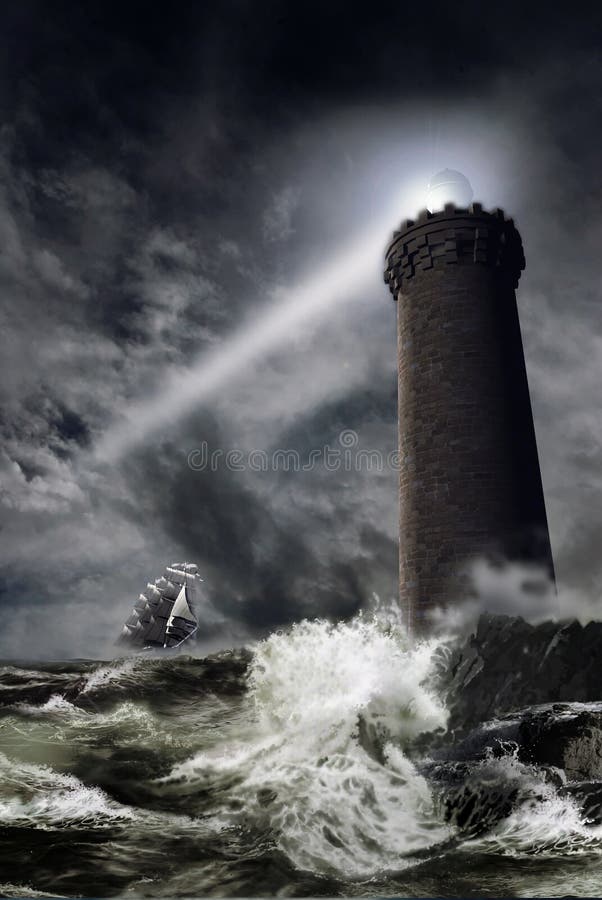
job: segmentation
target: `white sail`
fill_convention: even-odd
[[[196,624],[196,619],[192,612],[188,603],[187,589],[185,584],[181,589],[175,602],[172,609],[171,614],[168,620],[168,627],[173,624],[174,618],[182,618]]]
[[[186,583],[181,589],[172,608],[167,624],[166,633],[166,646],[171,647],[175,647],[179,646],[196,632],[197,628],[197,621],[189,606],[187,594],[187,587]]]

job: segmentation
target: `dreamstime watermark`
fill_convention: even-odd
[[[326,444],[319,448],[314,448],[305,454],[297,450],[280,448],[270,451],[255,449],[250,450],[211,448],[206,441],[202,441],[199,447],[190,450],[187,457],[188,465],[193,471],[208,471],[215,472],[222,468],[234,472],[250,471],[255,472],[305,472],[312,471],[320,467],[331,472],[343,471],[348,472],[381,472],[387,470],[399,471],[401,458],[398,450],[387,452],[377,449],[367,449],[359,448],[359,437],[355,431],[346,429],[340,432],[334,445]]]

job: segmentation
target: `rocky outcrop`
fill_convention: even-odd
[[[546,797],[569,797],[581,811],[584,823],[602,824],[602,690],[599,661],[602,655],[602,623],[548,622],[534,627],[520,618],[484,614],[470,639],[442,649],[438,674],[438,689],[445,695],[450,714],[448,731],[425,737],[416,751],[416,765],[431,785],[444,817],[465,835],[479,835],[523,804],[542,803]]]
[[[602,622],[593,622],[583,626],[577,621],[555,623],[549,621],[534,627],[520,618],[483,614],[473,635],[464,643],[451,649],[440,668],[440,686],[446,695],[450,713],[449,730],[454,735],[461,735],[481,723],[510,711],[544,703],[581,701],[586,702],[601,700],[600,663],[602,656]]]
[[[520,720],[517,731],[517,742],[520,758],[528,763],[555,767],[563,771],[569,780],[593,780],[602,778],[602,703],[576,704],[555,704],[551,707],[525,711]]]
[[[602,703],[559,703],[524,709],[480,725],[458,741],[435,749],[430,757],[418,764],[418,768],[430,783],[445,819],[459,828],[464,835],[477,835],[489,829],[523,803],[542,802],[552,789],[559,796],[571,796],[587,821],[599,823],[602,815]]]
[[[464,736],[462,740],[441,746],[430,754],[435,762],[463,763],[510,756],[527,765],[556,769],[563,773],[562,780],[592,781],[602,779],[602,703],[561,703],[526,708],[482,724]]]

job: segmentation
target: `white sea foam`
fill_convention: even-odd
[[[60,695],[54,695],[42,705],[22,703],[13,704],[13,708],[19,717],[9,716],[4,719],[7,735],[11,728],[20,735],[25,727],[29,727],[29,740],[49,742],[71,748],[81,745],[86,746],[90,741],[107,739],[112,745],[138,747],[142,745],[149,747],[169,749],[187,745],[188,735],[174,730],[157,717],[145,706],[139,702],[127,700],[106,711],[90,710],[77,707]],[[23,715],[30,719],[29,726],[24,726]],[[40,732],[36,728],[48,730]]]
[[[298,868],[350,878],[367,877],[381,870],[397,870],[409,864],[413,853],[438,844],[450,837],[450,830],[437,819],[427,785],[403,750],[418,734],[445,725],[447,712],[427,686],[435,642],[410,649],[398,627],[358,617],[350,623],[302,622],[285,633],[277,633],[258,645],[250,676],[251,697],[256,709],[255,726],[241,741],[198,755],[174,768],[169,780],[189,781],[193,785],[222,785],[221,801],[214,810],[214,824],[226,827],[237,823],[236,805],[243,801],[246,815],[270,827],[278,845]],[[373,754],[360,736],[360,715],[380,746]]]
[[[128,679],[134,672],[141,660],[138,657],[127,658],[98,668],[86,676],[86,683],[82,689],[82,693],[86,693],[98,690],[110,684],[122,681],[127,683]]]
[[[471,852],[477,851],[515,857],[536,856],[557,856],[593,854],[599,855],[602,850],[602,826],[594,826],[586,822],[577,802],[570,796],[560,795],[553,784],[545,780],[541,771],[518,760],[515,752],[497,759],[486,759],[475,772],[475,777],[506,786],[507,792],[516,787],[519,793],[514,810],[486,833],[478,838],[464,842],[462,849]]]
[[[53,892],[52,893],[36,890],[27,884],[0,883],[0,896],[3,898],[49,898],[49,900],[63,900],[64,895]]]
[[[99,788],[86,786],[74,776],[62,774],[47,766],[18,762],[0,753],[0,822],[7,825],[24,825],[44,830],[69,825],[88,825],[95,828],[106,827],[120,821],[131,821],[135,816],[134,810],[113,801]]]
[[[60,694],[54,694],[44,703],[39,705],[23,702],[14,703],[14,708],[25,714],[34,717],[42,717],[49,716],[69,719],[73,717],[84,717],[91,718],[89,713],[77,707]]]

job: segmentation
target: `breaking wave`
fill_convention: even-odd
[[[117,685],[125,689],[135,680],[135,673],[137,668],[143,661],[137,658],[128,658],[116,663],[110,664],[96,668],[86,676],[85,683],[82,688],[82,693],[92,692],[101,690],[109,685]]]
[[[380,614],[356,617],[348,623],[305,622],[273,635],[250,650],[231,651],[203,660],[180,656],[158,658],[138,657],[105,664],[86,662],[2,667],[0,680],[0,823],[9,835],[0,853],[6,896],[27,896],[198,895],[318,895],[379,893],[422,896],[464,893],[468,872],[480,871],[488,881],[482,895],[537,895],[538,885],[560,884],[557,866],[587,859],[593,876],[581,880],[585,892],[602,885],[602,829],[563,788],[561,781],[519,761],[511,747],[498,749],[475,763],[468,780],[456,779],[457,769],[440,766],[440,779],[430,778],[424,740],[446,728],[448,716],[434,676],[445,647],[438,639],[410,647],[396,619]],[[519,883],[502,862],[518,858],[539,869],[522,869]],[[491,876],[493,857],[501,875]]]
[[[576,801],[569,796],[559,795],[558,784],[552,783],[536,768],[520,762],[512,751],[498,759],[488,758],[478,765],[474,773],[474,781],[490,786],[496,786],[503,791],[503,796],[513,802],[511,811],[478,837],[464,842],[462,849],[471,852],[475,851],[514,857],[547,856],[599,855],[602,850],[602,826],[588,822]]]
[[[296,867],[347,878],[362,878],[386,870],[397,870],[409,864],[412,854],[450,839],[449,828],[438,821],[428,787],[402,749],[419,734],[446,725],[446,710],[424,684],[428,676],[434,643],[410,650],[399,631],[380,628],[377,621],[359,617],[349,624],[332,625],[323,621],[301,623],[285,633],[273,635],[258,646],[250,672],[249,682],[255,717],[245,736],[230,745],[198,754],[175,767],[165,781],[185,781],[196,789],[215,781],[231,786],[223,808],[215,813],[215,823],[230,828],[236,821],[235,799],[243,803],[246,815],[269,827],[278,846]]]
[[[37,829],[50,829],[75,824],[88,827],[102,828],[119,820],[131,820],[134,816],[133,811],[114,802],[99,789],[86,786],[73,776],[59,774],[48,766],[19,764],[0,753],[0,823],[15,826],[31,826]]]

